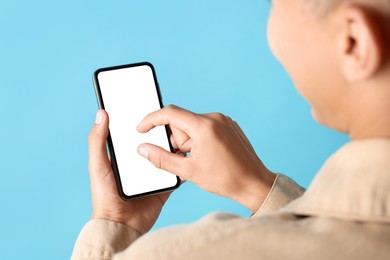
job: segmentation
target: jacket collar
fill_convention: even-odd
[[[310,215],[330,217],[354,220],[381,222],[390,223],[390,139],[369,139],[371,140],[354,141],[345,145],[329,158],[317,175],[308,189],[302,197],[289,204],[284,210],[292,212],[298,215]]]

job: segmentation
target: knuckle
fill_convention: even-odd
[[[218,112],[217,113],[213,113],[212,116],[213,119],[218,122],[224,124],[231,122],[233,120],[230,117],[222,113]]]
[[[163,109],[167,112],[167,115],[173,116],[177,112],[178,108],[177,106],[171,104],[167,106]]]
[[[224,121],[226,118],[227,117],[223,114],[219,112],[215,113],[213,113],[213,115],[215,119],[215,120],[220,121]]]
[[[203,120],[200,127],[200,131],[204,132],[204,134],[208,133],[210,134],[214,134],[218,132],[219,126],[219,122],[217,120],[210,118],[205,118],[205,120]]]
[[[213,114],[208,114],[210,115],[202,118],[205,120],[203,120],[200,128],[204,135],[205,134],[218,138],[224,133],[224,128],[225,130],[227,126],[230,127],[233,121],[230,117],[225,115],[221,113],[211,113]]]
[[[168,111],[173,111],[178,109],[178,107],[176,105],[170,104],[169,105],[165,107]]]

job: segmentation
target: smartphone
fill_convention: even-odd
[[[119,194],[124,199],[128,199],[168,191],[179,187],[180,183],[180,179],[175,175],[157,168],[151,163],[137,153],[137,147],[143,143],[152,143],[172,152],[172,147],[169,140],[169,130],[167,126],[161,126],[151,130],[150,132],[141,134],[136,129],[138,125],[146,115],[163,107],[161,95],[153,64],[146,62],[132,64],[103,68],[96,70],[93,77],[95,90],[99,108],[106,110],[109,116],[109,134],[107,140],[107,145],[109,152],[111,164],[115,175]]]

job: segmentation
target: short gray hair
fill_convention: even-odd
[[[334,10],[342,4],[347,3],[355,3],[372,8],[378,10],[387,16],[390,16],[390,0],[301,0],[304,1],[306,5],[314,11],[320,14],[325,15],[329,13]]]

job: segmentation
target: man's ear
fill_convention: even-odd
[[[339,46],[342,72],[346,80],[350,82],[354,82],[367,79],[374,75],[379,70],[384,58],[384,50],[381,27],[377,17],[367,8],[354,4],[348,4],[341,7],[338,18],[341,23],[342,27],[341,33],[339,35],[340,44]]]

